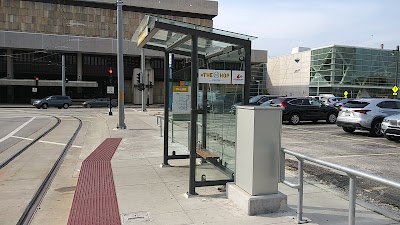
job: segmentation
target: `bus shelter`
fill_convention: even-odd
[[[132,39],[137,42],[137,47],[164,52],[164,131],[163,135],[164,141],[163,166],[169,166],[169,160],[182,159],[189,159],[190,166],[188,195],[194,195],[196,187],[222,185],[233,181],[235,168],[235,152],[236,126],[235,105],[247,104],[250,97],[251,63],[251,42],[255,37],[187,23],[154,16],[146,16],[141,22]],[[170,83],[169,59],[170,53],[176,54],[190,62],[190,86],[175,89],[183,90],[187,88],[190,92],[190,98],[185,102],[190,102],[188,121],[175,121],[170,119],[169,103]],[[186,154],[170,151],[169,146],[170,139],[187,145],[188,150]],[[176,111],[173,107],[172,112]]]

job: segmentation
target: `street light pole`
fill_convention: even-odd
[[[123,60],[123,31],[122,26],[123,22],[122,17],[122,8],[123,4],[122,0],[117,0],[117,58],[118,64],[117,70],[118,74],[118,123],[117,128],[120,129],[125,129],[126,127],[124,120],[125,119],[124,110],[124,70],[123,65],[124,67]]]

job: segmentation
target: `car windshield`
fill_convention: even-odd
[[[368,102],[356,101],[348,101],[345,105],[344,107],[349,108],[363,108],[367,106],[368,105],[370,104]]]
[[[260,96],[256,96],[249,99],[249,103],[255,103],[263,97],[261,94]]]
[[[276,105],[281,103],[284,99],[285,98],[275,98],[277,99],[273,99],[271,102],[271,103]]]

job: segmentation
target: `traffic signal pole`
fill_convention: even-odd
[[[122,17],[122,7],[123,3],[122,0],[117,0],[117,57],[118,65],[117,69],[118,73],[118,121],[117,129],[126,129],[126,126],[124,121],[125,117],[124,112],[124,84],[123,51],[123,35],[122,22],[123,24]]]
[[[145,73],[145,55],[144,50],[145,49],[141,48],[141,83],[143,83],[143,86],[144,87],[145,79],[144,81],[145,75],[144,75]],[[145,91],[143,87],[142,90],[141,89],[142,98],[142,112],[147,111],[145,105]]]

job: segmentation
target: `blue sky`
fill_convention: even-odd
[[[219,15],[214,18],[214,27],[239,33],[252,35],[258,37],[253,43],[252,48],[268,50],[271,57],[290,53],[292,48],[300,46],[314,48],[334,44],[379,48],[382,43],[385,49],[395,49],[396,45],[400,45],[400,0],[317,0],[222,0],[218,0],[219,8]]]

